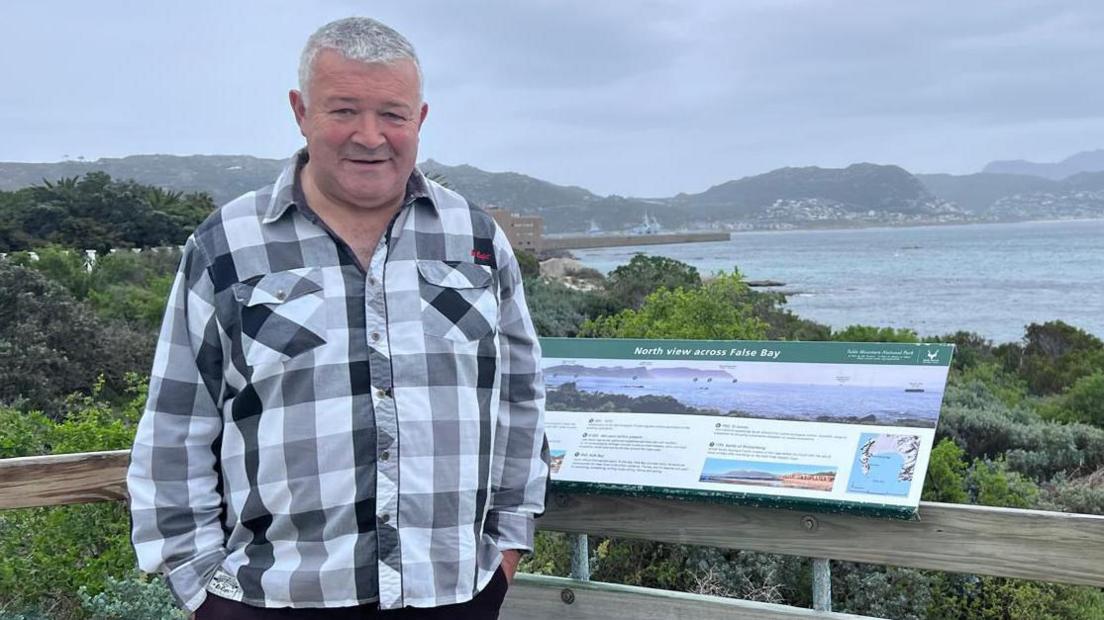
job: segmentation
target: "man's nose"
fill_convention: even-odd
[[[356,130],[352,137],[352,141],[361,146],[371,149],[375,149],[386,144],[386,138],[382,131],[382,124],[379,118],[374,114],[362,114],[358,119]]]

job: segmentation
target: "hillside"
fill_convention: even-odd
[[[539,214],[545,218],[545,230],[550,233],[587,231],[592,223],[603,230],[619,230],[641,223],[646,215],[659,221],[664,228],[684,228],[690,224],[690,213],[683,209],[672,209],[663,201],[597,195],[580,187],[558,185],[516,172],[490,172],[468,165],[448,166],[430,159],[419,165],[425,173],[458,191],[477,204],[505,208],[518,213]]]
[[[989,173],[1030,175],[1053,180],[1061,180],[1081,172],[1099,172],[1104,171],[1104,149],[1080,152],[1056,163],[1039,163],[1022,160],[1014,160],[994,161],[985,166],[983,172]]]
[[[1035,176],[1023,174],[1002,174],[985,172],[967,175],[933,174],[920,174],[915,176],[930,193],[955,203],[964,209],[973,212],[982,212],[996,201],[1006,196],[1059,190],[1062,186],[1059,182]]]
[[[929,192],[914,176],[897,166],[860,163],[841,169],[829,169],[816,167],[784,168],[760,175],[727,182],[695,195],[680,195],[673,199],[674,204],[687,206],[698,216],[720,221],[746,220],[770,220],[786,222],[879,221],[950,217],[957,217],[957,209]]]
[[[1060,181],[1023,174],[983,173],[959,176],[944,174],[913,175],[898,166],[861,163],[842,168],[790,167],[718,184],[701,193],[651,199],[598,195],[580,187],[559,185],[517,172],[490,172],[468,165],[447,166],[431,159],[420,164],[424,171],[480,205],[502,207],[518,213],[543,215],[546,233],[582,233],[595,228],[609,232],[639,230],[646,217],[664,230],[704,228],[732,228],[739,229],[854,226],[1085,217],[1104,217],[1104,172],[1080,172]],[[119,179],[186,192],[201,191],[209,193],[217,205],[272,182],[285,161],[247,156],[203,156],[138,155],[121,158],[51,163],[0,163],[0,190],[10,190],[99,170]],[[1080,166],[1092,158],[1081,157]]]
[[[0,190],[13,190],[40,183],[45,179],[51,181],[85,174],[92,171],[104,171],[117,180],[132,179],[142,184],[159,186],[167,189],[188,192],[201,191],[209,193],[217,204],[222,204],[244,193],[264,186],[272,182],[284,165],[284,160],[266,159],[240,155],[202,155],[184,156],[162,155],[135,155],[121,158],[103,158],[93,161],[68,161],[53,163],[28,163],[0,162]]]
[[[953,202],[978,219],[1002,221],[1006,220],[1084,218],[1104,217],[1104,172],[1082,172],[1060,181],[1022,174],[982,173],[958,176],[945,174],[916,175],[931,193]]]

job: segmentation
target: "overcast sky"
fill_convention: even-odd
[[[430,113],[422,133],[421,158],[529,175],[606,194],[666,196],[785,166],[842,166],[859,161],[898,164],[914,172],[974,173],[992,159],[1055,161],[1082,150],[1104,147],[1104,2],[979,0],[829,1],[825,0],[483,1],[193,0],[186,2],[50,0],[7,0],[0,14],[0,161],[43,161],[150,153],[288,156],[302,144],[287,103],[302,45],[312,31],[327,21],[356,13],[380,18],[411,38],[423,61]]]

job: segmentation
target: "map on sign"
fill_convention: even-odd
[[[953,346],[941,344],[543,339],[548,438],[553,482],[561,487],[702,497],[780,506],[787,505],[907,516],[915,514],[933,441]]]
[[[848,490],[852,492],[903,496],[907,496],[914,476],[921,445],[920,437],[915,435],[869,434],[860,435],[860,447],[856,453],[856,462],[852,467]]]

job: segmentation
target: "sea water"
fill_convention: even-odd
[[[774,280],[786,283],[784,287],[760,289],[788,293],[789,308],[801,316],[839,329],[856,324],[915,329],[921,336],[971,331],[999,343],[1022,339],[1026,324],[1059,319],[1104,338],[1104,220],[803,231],[734,232],[731,241],[576,250],[572,253],[587,265],[607,273],[639,253],[666,256],[695,266],[704,275],[738,267],[747,280]]]

